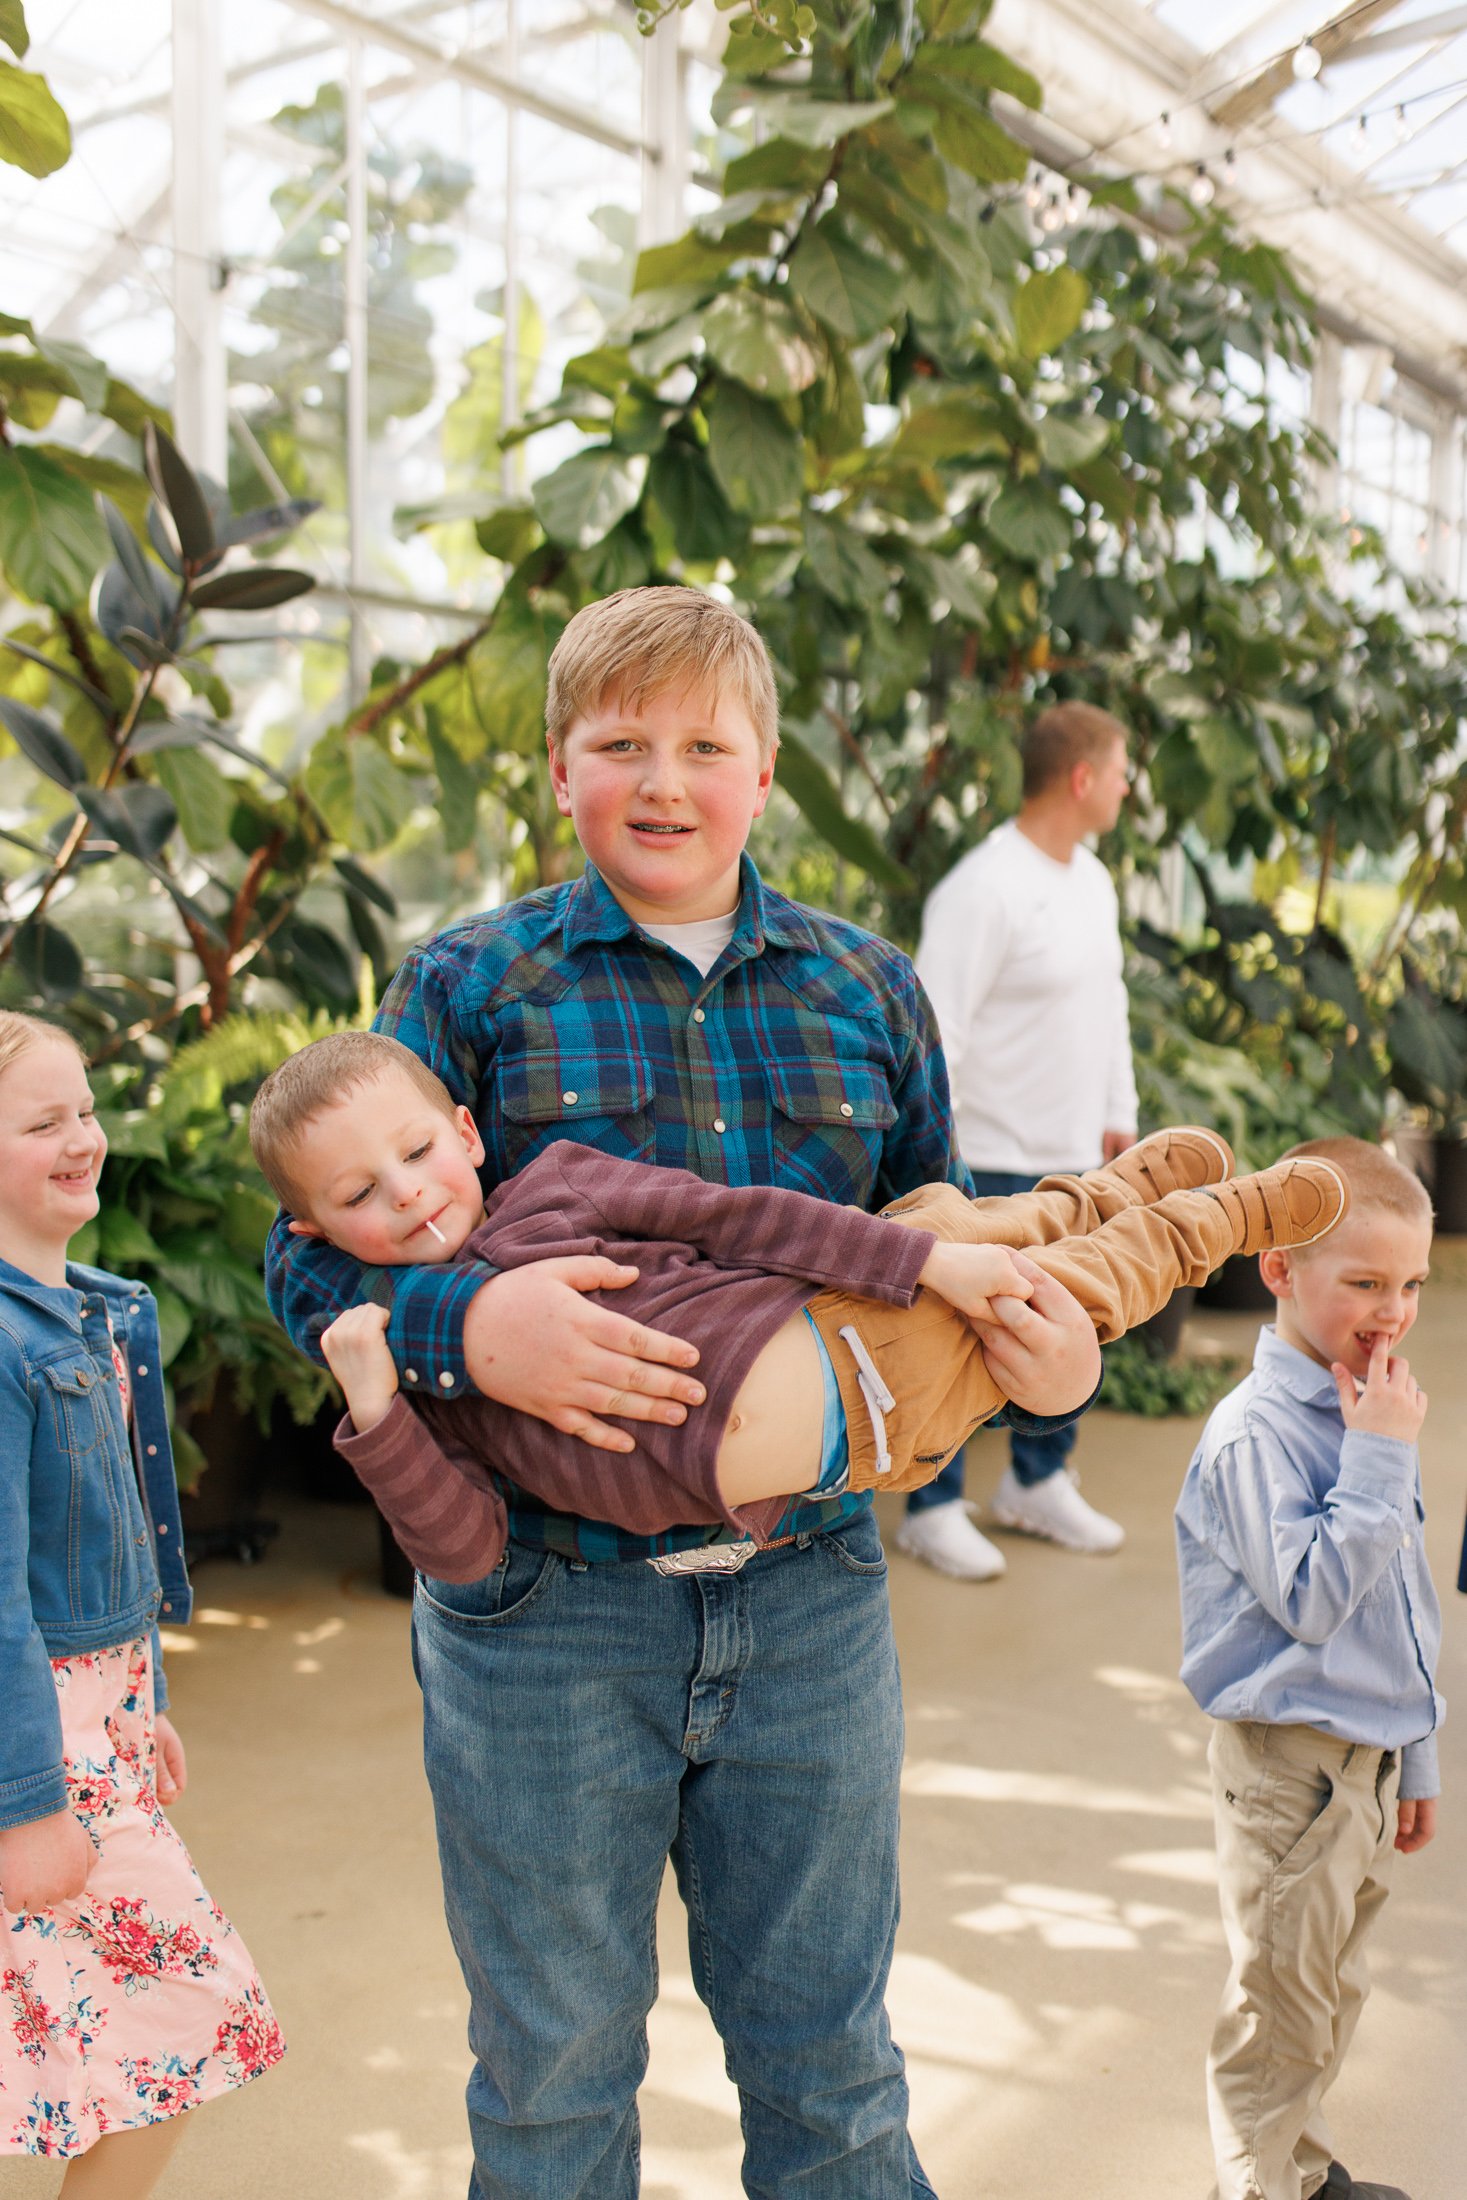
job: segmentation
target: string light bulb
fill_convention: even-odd
[[[1161,151],[1169,151],[1173,143],[1173,135],[1170,114],[1164,110],[1160,117],[1158,132],[1158,143]]]
[[[1295,50],[1292,57],[1293,77],[1304,82],[1319,77],[1323,64],[1323,57],[1318,47],[1306,39]]]
[[[1192,203],[1199,208],[1205,208],[1212,203],[1216,192],[1216,186],[1204,164],[1198,162],[1195,174],[1188,186],[1188,195]]]
[[[1052,234],[1060,229],[1063,225],[1065,217],[1058,192],[1051,192],[1039,218],[1039,225],[1042,231]]]

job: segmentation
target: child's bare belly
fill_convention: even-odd
[[[726,1502],[735,1507],[775,1495],[800,1492],[813,1486],[820,1472],[823,1426],[824,1380],[817,1340],[803,1312],[797,1312],[775,1333],[756,1358],[736,1396],[716,1463],[719,1486]]]

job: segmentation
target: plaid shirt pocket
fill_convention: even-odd
[[[835,1166],[850,1186],[864,1189],[876,1180],[886,1136],[898,1119],[887,1073],[883,1067],[813,1055],[768,1062],[764,1065],[773,1106],[775,1181],[827,1195]]]
[[[654,1133],[651,1111],[654,1089],[651,1069],[631,1056],[612,1057],[555,1046],[539,1046],[511,1052],[501,1050],[494,1063],[492,1105],[501,1117],[500,1132],[512,1175],[556,1139],[572,1138],[623,1158],[647,1161],[654,1159]]]

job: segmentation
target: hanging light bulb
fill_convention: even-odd
[[[1199,208],[1204,208],[1211,204],[1215,196],[1216,186],[1204,164],[1198,162],[1195,174],[1188,186],[1188,196],[1192,203]]]
[[[1363,112],[1357,119],[1354,135],[1355,143],[1357,152],[1364,152],[1368,144],[1368,118]]]
[[[1031,212],[1037,212],[1042,203],[1043,193],[1039,180],[1036,176],[1030,182],[1025,193],[1025,202]]]
[[[1237,165],[1235,150],[1230,147],[1226,151],[1224,157],[1224,181],[1230,186],[1236,183]]]
[[[1173,134],[1170,115],[1164,111],[1160,117],[1158,129],[1158,143],[1161,151],[1169,151],[1173,143]]]
[[[1318,47],[1307,39],[1295,49],[1292,59],[1292,67],[1295,78],[1302,81],[1318,78],[1323,65],[1323,57]]]
[[[1039,226],[1044,232],[1052,234],[1061,228],[1065,218],[1058,192],[1051,192],[1039,218]]]
[[[1402,103],[1397,105],[1394,111],[1394,137],[1396,145],[1403,143],[1409,133],[1409,125],[1405,105]]]

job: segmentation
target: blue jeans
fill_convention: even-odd
[[[669,1852],[687,1910],[693,1979],[719,2030],[743,2112],[745,2192],[771,2200],[934,2200],[908,2138],[905,2065],[890,2036],[883,2000],[897,1922],[897,1798],[903,1721],[879,1533],[869,1508],[833,1532],[754,1557],[740,1573],[662,1577],[643,1562],[590,1566],[512,1544],[496,1571],[469,1586],[419,1580],[414,1608],[414,1646],[449,1923],[471,1998],[468,2105],[475,2160],[469,2200],[632,2200],[640,2183],[636,2092],[647,2065],[646,2017],[656,1995],[655,1910]]]
[[[1064,1428],[1041,1433],[1012,1430],[1010,1436],[1010,1459],[1015,1479],[1024,1487],[1031,1487],[1063,1469],[1077,1440],[1079,1422],[1072,1422]],[[911,1513],[960,1500],[964,1493],[965,1451],[960,1450],[934,1481],[910,1493],[906,1509]],[[1015,1172],[970,1170],[975,1197],[1008,1196],[1033,1190],[1041,1179]]]

